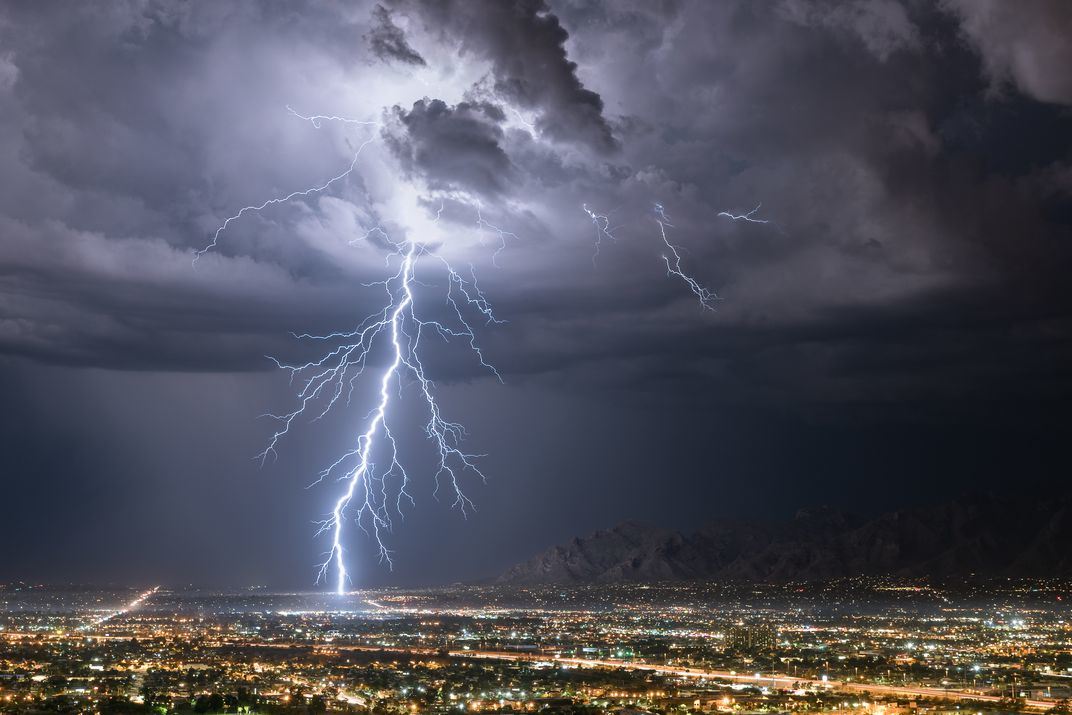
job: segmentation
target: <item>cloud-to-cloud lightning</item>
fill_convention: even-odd
[[[653,213],[660,232],[661,239],[666,249],[661,255],[667,269],[667,274],[683,281],[697,298],[704,309],[713,310],[715,303],[721,299],[715,292],[705,287],[695,278],[684,270],[682,262],[681,248],[670,241],[666,228],[674,227],[662,204],[656,202],[653,206]],[[618,241],[610,222],[609,215],[598,213],[586,203],[580,206],[595,227],[596,235],[592,260],[594,265],[599,255],[603,240]],[[744,214],[734,214],[728,211],[719,211],[717,216],[750,223],[769,224],[770,220],[754,218],[762,205],[758,205]]]
[[[758,204],[751,210],[742,214],[734,214],[728,211],[720,211],[717,215],[720,217],[724,217],[736,221],[744,221],[752,223],[765,224],[769,223],[769,220],[753,218],[763,204]]]
[[[353,173],[363,150],[375,140],[375,133],[357,147],[347,168],[340,173],[319,185],[295,191],[285,195],[267,200],[258,205],[250,205],[243,207],[234,214],[226,218],[215,230],[211,240],[207,245],[194,252],[194,263],[203,255],[217,246],[221,234],[228,228],[230,224],[250,212],[255,213],[277,204],[283,204],[295,199],[307,197],[327,190]],[[313,127],[319,129],[324,121],[330,121],[367,126],[377,127],[381,126],[379,122],[360,120],[335,116],[321,115],[304,116],[294,111],[291,107],[287,106],[287,111],[294,116],[311,123]]]
[[[655,220],[659,227],[659,236],[668,250],[660,255],[667,267],[667,274],[682,280],[699,300],[702,307],[707,310],[714,310],[715,304],[720,299],[716,293],[688,274],[682,266],[681,248],[670,241],[666,228],[673,228],[673,224],[661,204],[656,203],[653,208]],[[581,208],[589,217],[596,229],[595,249],[592,255],[592,263],[595,264],[602,242],[606,239],[617,241],[608,214],[598,213],[586,204],[582,204]],[[729,211],[719,211],[718,216],[735,221],[769,224],[768,220],[754,218],[762,203],[746,213],[733,213]]]
[[[269,415],[280,424],[259,456],[263,461],[274,452],[297,418],[308,413],[318,420],[342,400],[349,405],[359,379],[377,358],[373,351],[381,344],[387,361],[379,370],[378,391],[363,432],[356,438],[356,445],[321,472],[317,483],[338,474],[343,490],[316,534],[331,533],[331,546],[319,568],[317,581],[329,578],[333,569],[336,592],[344,593],[350,583],[344,540],[346,522],[353,520],[375,540],[382,561],[392,562],[383,536],[392,527],[392,511],[400,514],[404,501],[414,502],[408,489],[411,477],[399,452],[399,445],[391,425],[391,405],[403,399],[406,390],[414,390],[428,417],[422,428],[435,453],[435,494],[445,481],[453,493],[453,505],[465,513],[474,506],[462,490],[461,477],[466,471],[482,479],[484,475],[475,464],[476,455],[463,451],[460,445],[466,433],[462,425],[444,418],[421,356],[424,338],[463,339],[482,365],[499,379],[499,372],[484,358],[468,315],[477,316],[486,323],[500,323],[473,275],[464,278],[446,259],[415,240],[394,241],[380,225],[366,231],[365,238],[376,232],[393,248],[386,262],[398,261],[395,273],[372,285],[384,288],[383,306],[351,331],[319,335],[300,334],[298,338],[331,343],[333,347],[318,359],[297,366],[274,361],[300,385],[294,410],[282,415]],[[439,320],[423,319],[418,312],[416,288],[431,289],[429,284],[417,280],[416,269],[422,256],[431,259],[446,273],[445,301],[449,318]],[[362,151],[375,137],[359,145],[348,168],[325,183],[242,209],[218,226],[209,245],[195,253],[195,258],[216,246],[221,233],[234,221],[248,213],[324,191],[353,172]],[[377,123],[325,115],[304,116],[288,108],[291,113],[319,128],[324,120],[371,126]],[[481,226],[497,231],[504,244],[507,233],[481,220]]]
[[[713,311],[715,302],[719,300],[718,296],[684,271],[679,248],[669,240],[666,229],[674,227],[661,203],[655,203],[653,210],[662,240],[669,253],[664,252],[661,256],[666,264],[668,275],[681,279],[699,300],[702,307]],[[582,210],[588,215],[596,230],[593,258],[593,265],[599,255],[603,240],[607,239],[613,241],[617,240],[610,225],[609,216],[592,210],[587,204],[582,204]]]

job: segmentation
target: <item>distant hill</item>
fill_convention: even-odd
[[[782,582],[790,580],[817,580],[857,575],[950,576],[1072,576],[1072,496],[1062,495],[1052,498],[1008,498],[982,494],[938,506],[896,510],[869,520],[825,507],[799,511],[791,521],[771,524],[742,521],[714,521],[691,535],[629,521],[553,548],[504,572],[498,582],[511,584],[621,582],[711,579],[737,581]]]

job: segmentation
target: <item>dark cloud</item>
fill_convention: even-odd
[[[382,60],[387,61],[392,60],[414,66],[427,66],[425,60],[409,43],[402,29],[394,23],[390,11],[382,5],[377,5],[373,11],[374,26],[366,36],[374,54]]]
[[[504,134],[499,124],[506,118],[501,108],[492,104],[463,102],[451,107],[439,99],[421,99],[408,111],[396,106],[393,111],[396,124],[385,131],[390,145],[407,173],[424,180],[431,189],[442,191],[462,190],[488,196],[501,195],[510,184],[514,168],[500,144]]]
[[[1009,3],[998,0],[943,0],[942,4],[960,20],[964,36],[978,50],[993,88],[999,90],[1010,82],[1025,94],[1039,100],[1067,105],[1072,103],[1072,74],[1066,69],[1072,65],[1072,5],[1062,0],[1030,0],[1020,3]]]
[[[919,49],[920,34],[904,4],[895,0],[783,0],[776,8],[784,19],[806,26],[823,28],[842,34],[859,42],[879,60],[884,61],[896,51]]]
[[[569,60],[565,46],[570,35],[544,0],[481,0],[477,2],[454,0],[447,2],[416,0],[416,5],[429,30],[450,36],[461,45],[462,51],[487,58],[492,64],[495,90],[510,102],[537,113],[536,125],[542,133],[556,140],[580,142],[604,152],[615,148],[617,143],[603,112],[604,106],[600,95],[585,87],[578,76],[576,63]]]

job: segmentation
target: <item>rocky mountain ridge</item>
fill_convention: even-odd
[[[1007,498],[997,495],[979,495],[936,506],[895,510],[869,519],[825,507],[800,511],[792,520],[777,523],[719,520],[688,534],[630,521],[550,549],[502,574],[498,582],[514,584],[706,580],[774,582],[816,580],[858,575],[947,576],[1072,576],[1072,496]]]

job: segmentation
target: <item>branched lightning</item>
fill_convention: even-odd
[[[317,359],[301,364],[290,364],[271,358],[279,369],[287,372],[296,388],[296,403],[289,412],[268,415],[277,425],[259,457],[262,462],[272,456],[299,416],[309,416],[315,421],[327,415],[341,400],[349,406],[360,378],[368,368],[378,372],[378,389],[353,446],[320,472],[313,485],[333,478],[343,485],[327,518],[319,522],[317,535],[330,534],[331,543],[317,571],[317,582],[333,577],[336,591],[344,594],[351,577],[347,567],[346,524],[353,522],[375,541],[381,561],[393,564],[384,534],[392,529],[392,515],[402,516],[405,501],[413,504],[410,473],[400,453],[395,405],[409,393],[427,416],[421,428],[432,447],[434,494],[446,485],[463,516],[473,507],[461,484],[464,474],[485,478],[475,461],[481,456],[464,451],[461,445],[467,433],[462,425],[444,418],[422,358],[427,339],[462,340],[485,369],[502,380],[479,346],[472,321],[501,324],[477,282],[471,264],[466,277],[426,244],[411,240],[395,241],[381,224],[375,224],[349,242],[367,242],[375,235],[377,245],[389,247],[384,259],[389,276],[368,286],[382,288],[383,296],[379,308],[351,330],[320,335],[294,334],[298,339],[330,345]],[[324,192],[353,174],[366,147],[377,139],[375,131],[356,147],[348,167],[322,183],[241,208],[216,227],[208,244],[194,253],[194,262],[217,246],[222,233],[245,215]],[[654,204],[654,215],[666,250],[662,255],[668,274],[684,282],[706,310],[712,310],[720,297],[683,270],[681,249],[670,240],[667,229],[674,227],[661,204]],[[447,278],[441,289],[447,318],[431,319],[418,308],[418,296],[435,287],[417,279],[416,271],[422,257]],[[595,227],[596,237],[592,260],[595,265],[604,241],[618,241],[609,217],[582,203],[582,209]],[[480,205],[476,205],[476,228],[498,238],[491,260],[497,265],[498,256],[517,235],[486,220]],[[304,115],[287,106],[288,113],[319,130],[327,121],[374,129],[383,126],[378,122],[331,115]],[[745,214],[720,211],[717,216],[763,225],[770,222],[756,217],[760,204]],[[516,118],[534,134],[536,128],[515,109]],[[434,217],[438,223],[443,211],[442,204]]]
[[[682,260],[678,247],[671,243],[667,236],[666,229],[673,226],[662,205],[655,202],[654,207],[655,219],[659,227],[661,237],[670,254],[663,253],[662,257],[666,264],[668,275],[676,276],[686,283],[699,300],[702,307],[708,310],[713,310],[715,301],[719,300],[717,294],[702,285],[684,271],[681,265]]]
[[[295,338],[329,343],[332,347],[318,359],[302,364],[288,364],[270,357],[277,366],[288,373],[297,388],[295,407],[287,413],[266,415],[278,424],[259,457],[262,462],[276,453],[276,448],[300,416],[311,415],[314,421],[323,417],[342,400],[349,405],[360,377],[378,360],[376,350],[386,353],[386,364],[380,368],[375,403],[367,415],[364,429],[357,437],[355,445],[319,473],[314,485],[334,476],[344,486],[328,517],[319,523],[317,535],[330,533],[331,545],[319,567],[316,581],[327,579],[333,570],[336,592],[344,593],[350,580],[347,566],[344,526],[351,520],[375,540],[381,561],[393,563],[383,535],[392,528],[392,514],[402,515],[403,502],[415,502],[410,492],[410,474],[401,457],[390,408],[409,391],[426,412],[423,430],[435,454],[434,495],[446,484],[453,495],[453,505],[465,515],[474,505],[462,490],[461,477],[467,472],[483,480],[484,475],[474,462],[480,455],[468,453],[460,447],[466,433],[464,426],[443,417],[433,382],[428,378],[422,356],[426,338],[463,339],[481,365],[501,381],[498,371],[488,362],[477,342],[472,320],[478,319],[487,324],[501,324],[477,282],[471,265],[466,278],[441,255],[431,252],[426,245],[410,240],[394,241],[383,227],[376,224],[354,242],[377,235],[393,248],[386,257],[387,267],[396,266],[386,279],[368,285],[383,288],[382,305],[352,330],[321,335],[295,334]],[[446,281],[442,296],[448,317],[442,320],[423,318],[417,308],[417,288],[432,288],[416,278],[417,263],[424,256],[445,270]],[[373,141],[372,137],[359,146],[348,168],[328,182],[239,210],[216,229],[209,245],[197,252],[195,258],[216,246],[221,233],[237,218],[273,205],[324,191],[353,172],[362,150]],[[378,123],[325,115],[304,116],[287,107],[291,114],[319,128],[325,120],[373,127]],[[477,227],[497,233],[500,243],[496,256],[515,235],[486,221],[477,208]]]

